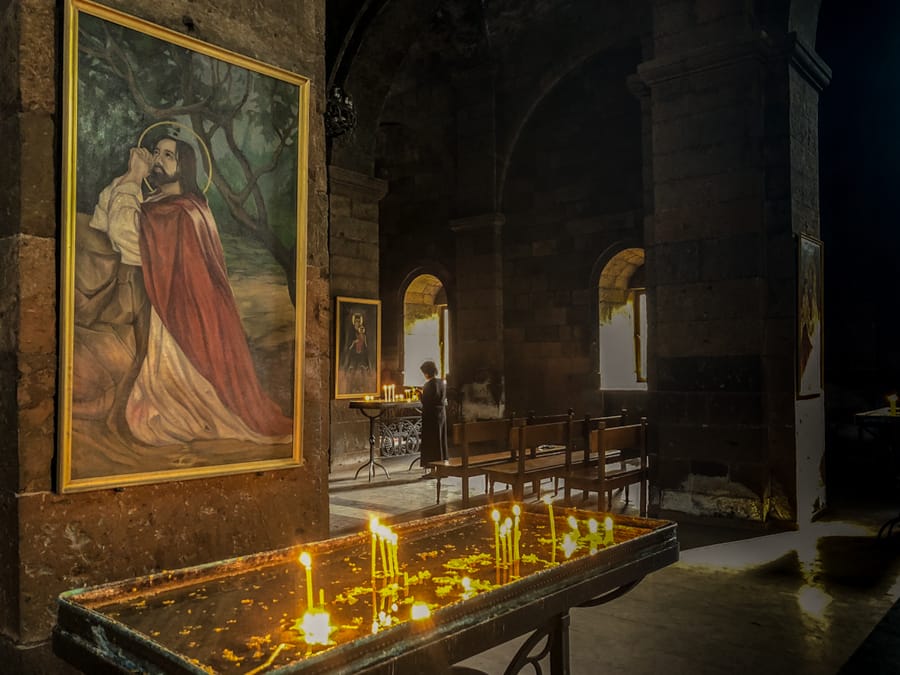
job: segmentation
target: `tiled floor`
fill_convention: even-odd
[[[571,611],[570,641],[572,674],[591,675],[603,672],[626,672],[630,675],[654,674],[783,673],[792,675],[837,673],[900,597],[900,547],[874,537],[881,522],[895,513],[893,505],[849,509],[835,506],[825,518],[798,531],[770,533],[747,526],[725,527],[679,521],[680,562],[647,577],[635,590],[605,606]],[[435,504],[435,480],[419,480],[420,469],[408,470],[409,461],[386,460],[391,479],[378,475],[371,483],[364,472],[355,480],[352,471],[334,471],[331,482],[331,528],[333,534],[364,529],[371,515],[394,522],[460,507],[460,481],[444,479],[440,505]],[[467,660],[464,665],[489,673],[503,673],[524,637]],[[896,672],[877,653],[861,672]],[[483,480],[472,479],[474,504],[484,503]]]

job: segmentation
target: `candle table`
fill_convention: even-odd
[[[618,597],[650,573],[678,560],[676,524],[666,521],[615,516],[612,544],[599,547],[595,540],[580,539],[568,558],[551,530],[547,511],[538,503],[521,508],[519,560],[496,564],[493,508],[506,517],[513,512],[507,502],[394,525],[394,566],[383,572],[368,559],[378,553],[369,530],[352,535],[63,593],[60,597],[53,649],[65,660],[89,673],[207,674],[318,673],[435,673],[493,646],[532,631],[506,672],[521,672],[540,656],[549,654],[553,675],[569,673],[568,612],[573,607],[596,605]],[[300,550],[310,554],[324,602],[314,610],[327,621],[324,645],[309,639],[302,630],[308,609]],[[558,509],[554,521],[557,532],[566,530],[567,516],[575,515],[586,538],[588,518],[602,521],[605,515],[576,509]],[[532,651],[540,644],[546,645],[537,656]]]
[[[416,400],[397,400],[393,401],[380,399],[373,400],[350,400],[349,405],[350,409],[356,409],[369,420],[369,460],[358,468],[355,475],[357,478],[362,469],[367,468],[370,483],[374,476],[376,467],[380,468],[388,479],[390,477],[388,471],[378,460],[375,453],[376,439],[376,423],[385,413],[399,411],[420,413],[421,403]],[[382,434],[378,434],[379,439]]]

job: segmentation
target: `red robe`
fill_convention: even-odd
[[[204,199],[192,194],[186,194],[143,203],[140,231],[140,244],[144,281],[150,301],[163,323],[197,371],[213,385],[222,403],[254,431],[265,436],[282,436],[292,433],[292,422],[262,389],[259,383],[227,274],[222,246],[214,219]]]

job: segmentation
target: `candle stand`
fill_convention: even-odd
[[[582,537],[569,557],[564,556],[542,504],[530,504],[521,508],[519,550],[508,564],[496,563],[493,507],[511,515],[511,504],[496,504],[395,525],[380,538],[368,530],[348,536],[63,593],[60,597],[53,649],[60,657],[87,673],[110,673],[258,675],[277,671],[280,675],[334,672],[409,674],[446,671],[451,665],[516,637],[532,632],[505,672],[521,673],[548,655],[552,675],[569,674],[569,609],[612,601],[635,586],[643,577],[678,560],[676,524],[666,521],[616,516],[613,541],[599,548],[584,525],[591,517],[602,522],[605,515],[576,509],[558,509],[554,530],[561,535],[571,514],[579,520]],[[322,600],[314,612],[330,621],[316,642],[304,620],[309,614],[304,565],[297,561],[300,551],[309,553]],[[393,548],[381,549],[381,540],[395,536]]]
[[[352,400],[349,403],[350,409],[357,409],[369,422],[369,460],[359,467],[355,474],[354,479],[358,478],[360,472],[364,469],[368,469],[369,483],[373,479],[376,467],[380,468],[388,479],[390,478],[388,471],[378,459],[375,452],[376,442],[376,432],[377,422],[387,411],[402,410],[419,411],[421,405],[419,401],[353,400]]]

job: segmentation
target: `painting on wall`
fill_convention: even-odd
[[[798,296],[797,387],[798,397],[807,398],[818,396],[823,392],[824,382],[823,329],[823,253],[822,242],[810,236],[801,234],[798,240]]]
[[[301,460],[306,246],[306,213],[309,80],[85,0],[67,0],[65,26],[63,172],[59,430],[57,488],[65,492],[298,466]]]
[[[337,297],[335,312],[335,399],[361,398],[367,395],[378,396],[380,387],[380,358],[381,306],[379,300],[345,297]]]

